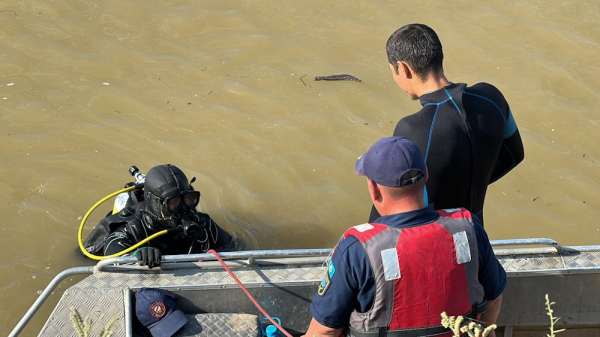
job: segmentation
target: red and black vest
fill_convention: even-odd
[[[354,311],[350,316],[348,336],[360,337],[375,336],[413,337],[435,336],[439,337],[452,336],[451,332],[441,326],[441,313],[445,311],[448,316],[462,316],[475,318],[484,311],[484,289],[478,280],[479,260],[477,242],[470,212],[464,209],[438,210],[440,217],[435,222],[414,227],[397,228],[375,223],[369,223],[352,227],[344,233],[344,237],[355,236],[362,244],[368,257],[373,273],[376,288],[372,308],[364,313]]]

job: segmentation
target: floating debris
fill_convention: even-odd
[[[313,79],[316,81],[353,81],[362,82],[360,79],[352,75],[346,74],[333,74],[335,75],[322,76],[318,76]]]

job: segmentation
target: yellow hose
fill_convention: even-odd
[[[119,194],[133,190],[136,186],[132,186],[120,190],[113,193],[103,198],[91,207],[85,215],[82,220],[79,228],[78,235],[78,241],[80,249],[87,257],[96,260],[100,260],[117,257],[127,253],[139,247],[145,243],[159,236],[166,234],[169,231],[164,230],[154,234],[134,245],[118,253],[113,254],[108,256],[97,256],[92,254],[87,251],[83,245],[82,234],[83,228],[87,219],[92,212],[99,206],[107,200]]]

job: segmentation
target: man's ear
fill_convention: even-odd
[[[389,64],[389,66],[391,70],[395,75],[399,75],[400,69],[399,71],[398,65],[394,66],[393,64]],[[398,62],[399,64],[399,61]]]
[[[413,71],[407,63],[401,61],[397,61],[397,63],[399,71],[401,71],[407,79],[412,79],[413,77]]]
[[[381,191],[376,183],[370,179],[367,178],[369,192],[373,202],[374,202],[381,199]]]

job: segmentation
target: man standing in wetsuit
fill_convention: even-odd
[[[465,84],[449,82],[443,73],[443,57],[442,46],[436,33],[428,26],[421,24],[409,24],[395,31],[387,41],[386,49],[392,77],[401,89],[414,100],[419,99],[423,107],[419,112],[402,118],[396,126],[393,135],[405,137],[416,143],[423,153],[429,172],[425,193],[425,204],[433,203],[437,209],[465,207],[483,222],[484,201],[488,185],[501,178],[524,159],[524,150],[520,135],[508,104],[499,90],[488,83],[479,83],[469,87]],[[370,222],[380,217],[374,206],[371,211]]]

